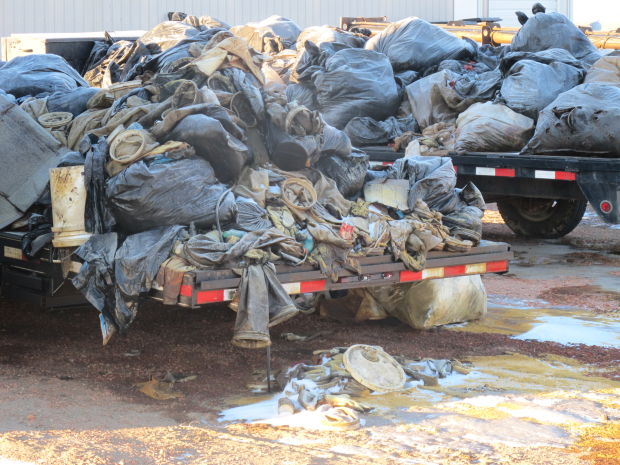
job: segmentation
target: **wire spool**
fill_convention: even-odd
[[[71,122],[73,118],[73,114],[68,112],[50,112],[42,115],[38,117],[38,122],[45,128],[52,129],[56,129],[61,128],[65,126]]]

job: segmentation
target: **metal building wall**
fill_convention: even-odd
[[[302,27],[325,24],[337,25],[340,16],[387,16],[391,20],[396,20],[409,16],[416,16],[432,21],[453,20],[454,0],[0,0],[0,37],[14,33],[77,32],[91,32],[105,30],[134,30],[147,29],[164,20],[168,11],[183,11],[189,14],[214,16],[233,25],[260,20],[273,14],[281,15],[294,20]]]

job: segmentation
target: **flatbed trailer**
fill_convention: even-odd
[[[343,290],[468,275],[506,272],[513,255],[508,244],[482,241],[480,245],[464,252],[431,251],[428,255],[425,268],[417,272],[407,270],[402,262],[396,261],[387,255],[360,258],[361,274],[343,271],[337,282],[333,282],[320,271],[309,265],[291,266],[283,264],[276,264],[278,278],[290,295]],[[55,307],[86,304],[84,300],[65,277],[79,271],[80,263],[71,259],[62,261],[58,251],[50,247],[43,250],[39,259],[29,259],[21,252],[21,239],[24,233],[0,231],[0,256],[2,295],[15,298],[28,298],[44,307]],[[232,269],[193,270],[184,274],[177,305],[192,308],[233,300],[241,279]],[[156,286],[149,296],[160,301],[166,289]]]
[[[607,158],[568,156],[526,155],[514,153],[471,152],[461,153],[451,152],[447,155],[451,158],[457,174],[457,185],[462,186],[471,181],[480,189],[487,202],[497,202],[498,209],[507,226],[517,234],[533,237],[552,238],[562,237],[572,231],[582,219],[588,202],[603,220],[611,224],[620,224],[620,158]],[[372,165],[389,165],[405,155],[386,146],[362,148],[369,155]]]

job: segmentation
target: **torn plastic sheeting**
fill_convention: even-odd
[[[560,94],[576,86],[582,81],[584,72],[576,67],[560,62],[545,64],[535,61],[525,59],[517,62],[512,66],[503,79],[498,100],[513,110],[536,120],[539,112]]]
[[[368,116],[381,120],[394,114],[398,108],[400,100],[392,69],[388,60],[384,55],[370,50],[349,48],[339,51],[325,61],[325,69],[315,72],[312,77],[313,83],[317,90],[317,98],[323,118],[329,124],[339,129],[343,129],[351,119],[358,116]]]
[[[138,300],[140,295],[149,291],[159,271],[160,266],[169,256],[175,242],[184,229],[182,226],[176,226],[161,227],[140,233],[128,236],[116,252],[114,262],[115,290],[115,303],[114,320],[120,330],[125,330],[135,318],[138,310]]]
[[[534,128],[534,121],[526,116],[517,113],[506,106],[489,102],[475,103],[457,118],[456,126],[457,130],[455,147],[455,151],[484,152],[509,152],[520,151],[532,135]]]
[[[162,163],[141,160],[127,167],[124,171],[109,179],[106,184],[106,194],[117,222],[127,231],[138,232],[166,225],[188,225],[193,222],[199,227],[208,228],[216,223],[216,205],[219,198],[223,196],[219,209],[219,220],[223,224],[234,220],[234,195],[230,192],[225,194],[227,187],[218,183],[210,164],[205,160],[198,158],[186,158]]]
[[[62,91],[66,92],[71,91],[79,87],[88,87],[88,84],[70,64],[63,58],[57,55],[47,54],[33,54],[14,58],[0,67],[0,88],[16,97],[35,96],[42,93]]]
[[[365,179],[369,164],[369,157],[364,153],[355,152],[346,157],[342,157],[333,155],[322,157],[316,166],[322,173],[335,181],[339,191],[344,197],[349,198],[357,196],[361,191],[364,186]]]
[[[370,287],[366,289],[389,315],[393,316],[415,329],[428,329],[436,326],[480,319],[485,315],[487,310],[486,291],[479,275],[474,275],[422,281],[418,283],[410,284],[400,284],[392,286]]]
[[[565,16],[559,13],[537,13],[528,19],[512,39],[511,51],[520,51],[537,52],[554,48],[559,48],[567,50],[576,58],[590,65],[600,58],[601,54],[583,32]]]
[[[344,130],[351,140],[352,144],[357,147],[373,145],[386,145],[407,131],[419,132],[419,128],[412,115],[402,118],[390,117],[384,121],[377,121],[369,117],[357,117],[350,120]]]
[[[620,88],[605,84],[591,83],[581,85],[561,94],[543,110],[540,114],[533,137],[523,149],[521,153],[551,154],[556,153],[609,154],[616,156],[620,153],[620,138],[617,131],[620,114]]]
[[[421,129],[425,128],[439,122],[451,122],[455,120],[458,114],[466,110],[471,104],[482,101],[492,100],[501,82],[501,72],[497,70],[479,74],[470,73],[465,75],[458,74],[448,70],[443,70],[420,79],[407,86],[406,91],[412,109],[412,113]]]
[[[397,22],[391,23],[388,27],[368,41],[365,46],[368,49],[377,51],[387,55],[395,71],[410,70],[422,72],[446,59],[474,59],[476,52],[476,43],[461,39],[437,26],[433,25],[426,21],[415,17],[409,17]]]
[[[23,110],[13,103],[13,99],[0,94],[0,184],[1,188],[0,201],[0,229],[5,227],[21,217],[43,194],[49,182],[49,169],[56,167],[61,160],[60,155],[68,151],[58,141]]]
[[[224,182],[232,181],[238,177],[244,167],[251,162],[252,157],[248,147],[235,137],[230,134],[219,121],[203,114],[185,116],[164,139],[168,141],[181,141],[189,143],[196,150],[196,154],[212,163],[218,179]]]

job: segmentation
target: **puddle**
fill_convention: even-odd
[[[576,344],[594,345],[603,347],[620,348],[620,320],[594,314],[590,312],[574,308],[566,309],[543,309],[523,307],[514,307],[492,306],[488,311],[486,316],[483,320],[462,325],[449,326],[449,329],[457,331],[480,332],[489,332],[510,335],[516,339],[554,342],[567,345]]]

